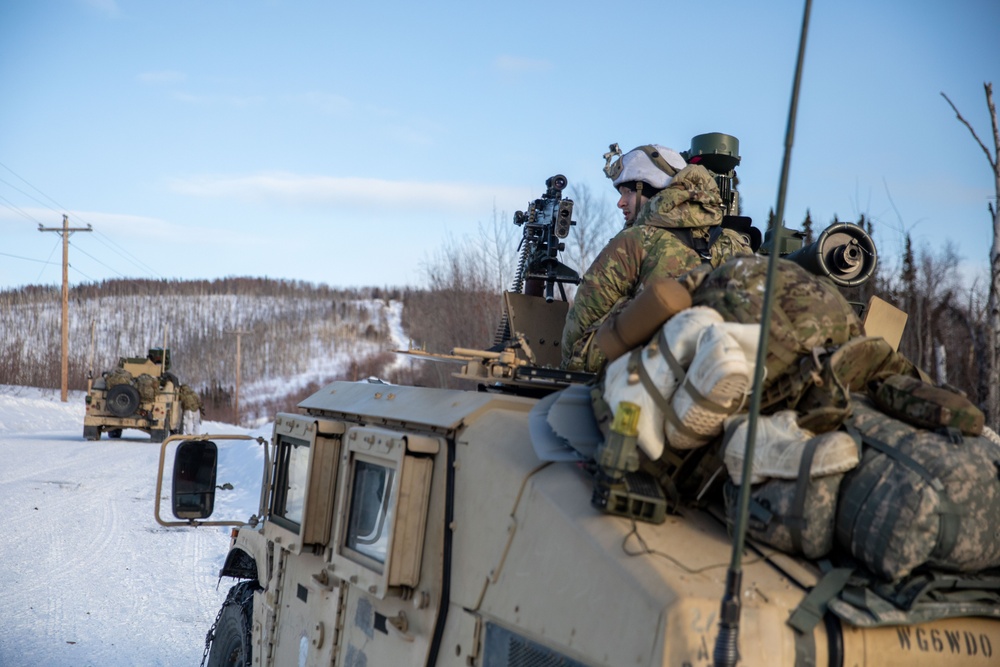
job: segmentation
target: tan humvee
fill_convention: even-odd
[[[104,373],[90,384],[86,398],[83,437],[88,440],[99,440],[102,432],[107,432],[110,438],[121,438],[123,428],[136,429],[148,433],[154,442],[160,442],[172,434],[181,432],[183,412],[179,396],[180,384],[174,374],[170,372],[170,353],[159,348],[149,349],[147,357],[122,357],[115,369]]]
[[[360,665],[486,667],[568,666],[711,666],[731,545],[724,517],[713,511],[686,507],[657,525],[603,512],[592,505],[593,478],[577,464],[539,461],[529,433],[529,413],[539,399],[500,393],[337,381],[300,403],[302,414],[279,414],[270,443],[228,442],[237,436],[204,436],[184,441],[176,450],[171,501],[176,522],[161,519],[158,488],[155,518],[164,525],[225,524],[201,520],[213,512],[220,447],[238,444],[266,451],[248,452],[265,462],[259,514],[235,520],[231,548],[219,575],[244,580],[233,587],[205,643],[208,665]],[[813,665],[989,665],[1000,649],[1000,620],[963,617],[911,625],[855,628],[822,608],[810,633],[798,632],[787,623],[792,612],[813,613],[806,595],[824,579],[820,565],[750,541],[743,565],[742,625],[739,637],[739,665],[774,666]],[[166,450],[179,436],[162,445],[160,479]]]
[[[514,290],[507,297],[507,347],[485,351],[457,348],[449,355],[423,355],[464,364],[461,376],[479,382],[479,390],[461,391],[370,383],[334,382],[300,403],[300,414],[278,414],[270,440],[228,435],[168,438],[161,449],[154,517],[164,526],[233,525],[231,546],[219,575],[243,580],[233,586],[206,640],[204,658],[210,666],[462,667],[708,667],[712,665],[870,667],[996,664],[1000,657],[1000,576],[948,580],[951,589],[932,590],[931,605],[951,603],[948,615],[907,616],[867,587],[850,590],[855,612],[834,608],[833,577],[843,570],[778,551],[748,537],[738,578],[730,568],[733,546],[724,512],[712,505],[681,505],[668,515],[651,489],[603,487],[586,462],[543,462],[532,432],[546,398],[585,379],[556,368],[566,301],[553,301],[553,284],[567,281],[555,260],[563,234],[545,220],[568,220],[570,208],[559,197],[565,177],[546,180],[549,191],[514,222],[525,227],[525,279],[545,281],[545,298]],[[802,249],[806,260],[830,247],[842,261],[833,264],[852,286],[874,270],[874,247],[856,225],[846,239],[828,243],[828,236]],[[262,461],[261,488],[247,491],[257,504],[240,516],[231,500],[237,492],[222,462]],[[740,607],[736,647],[717,640],[723,613],[729,630],[733,607]],[[167,450],[175,443],[171,494],[162,495]],[[169,497],[175,521],[160,516],[162,497]],[[217,494],[229,515],[211,522]],[[824,261],[813,261],[813,271],[834,277]],[[724,596],[738,579],[736,605]],[[879,316],[890,330],[901,318]]]

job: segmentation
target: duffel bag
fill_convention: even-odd
[[[1000,531],[996,530],[1000,514],[1000,446],[983,437],[958,435],[957,431],[937,432],[919,428],[878,411],[867,399],[857,396],[852,400],[854,411],[848,423],[861,436],[864,451],[860,465],[847,474],[841,485],[836,522],[836,541],[877,575],[893,581],[903,578],[924,563],[947,570],[969,572],[1000,565]]]

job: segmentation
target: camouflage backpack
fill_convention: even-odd
[[[946,432],[926,430],[894,418],[876,409],[867,398],[856,396],[852,398],[853,412],[847,427],[857,433],[864,444],[861,465],[847,473],[841,485],[836,520],[836,541],[876,574],[889,581],[899,580],[924,564],[952,571],[969,572],[1000,566],[1000,533],[995,526],[1000,513],[1000,446],[983,436],[960,436],[957,430]]]
[[[158,379],[148,374],[144,373],[135,378],[135,385],[143,402],[150,402],[155,401],[157,389],[159,384]]]
[[[812,353],[813,349],[840,345],[862,333],[860,323],[853,309],[833,284],[813,275],[789,260],[778,260],[766,361],[765,389],[795,368],[801,358]],[[693,304],[709,306],[720,312],[726,321],[745,323],[759,323],[762,318],[768,258],[753,256],[731,259],[710,272],[693,292]]]
[[[121,368],[117,368],[105,373],[106,388],[110,389],[115,386],[121,384],[133,384],[133,377],[131,373]]]
[[[919,368],[893,349],[882,337],[854,337],[842,345],[814,349],[810,355],[803,356],[791,371],[770,384],[761,397],[761,411],[768,414],[785,409],[796,409],[800,415],[799,424],[817,434],[838,428],[851,411],[851,395],[855,392],[862,392],[892,376],[917,379],[924,376]]]
[[[199,396],[189,385],[181,384],[178,390],[178,396],[184,411],[199,411],[201,408],[201,401]]]
[[[904,375],[891,375],[883,380],[872,393],[877,406],[884,412],[922,428],[935,429],[956,429],[964,435],[982,435],[985,420],[983,412],[963,394],[945,387],[935,386],[916,378]]]
[[[803,456],[805,471],[797,480],[771,479],[751,488],[747,532],[751,537],[788,553],[799,554],[811,559],[822,558],[830,552],[834,543],[836,500],[844,473],[812,478],[808,472],[809,458]],[[740,487],[726,479],[724,493],[727,523],[731,530],[735,527]]]

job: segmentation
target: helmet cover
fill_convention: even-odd
[[[656,144],[640,146],[626,153],[616,162],[610,165],[606,172],[617,189],[622,183],[640,181],[656,189],[662,189],[668,186],[679,171],[688,165],[680,154],[672,149]]]

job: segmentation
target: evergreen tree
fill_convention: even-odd
[[[808,245],[814,242],[813,225],[809,209],[807,208],[806,216],[803,222],[804,241],[804,244]]]

